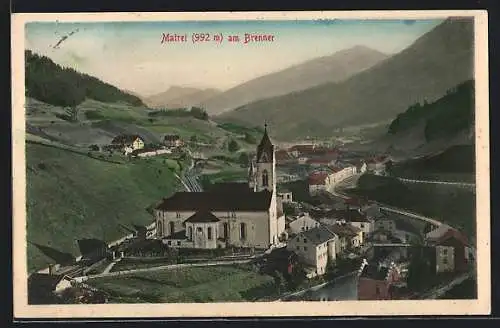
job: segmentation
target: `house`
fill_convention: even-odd
[[[285,218],[282,207],[282,203],[277,195],[276,183],[274,146],[269,138],[266,127],[261,141],[257,147],[256,163],[251,165],[248,176],[248,182],[220,183],[206,191],[198,192],[178,192],[157,205],[154,211],[157,235],[164,243],[173,247],[192,248],[244,247],[263,249],[279,244],[281,236],[285,233]]]
[[[296,158],[302,157],[306,157],[306,158],[312,155],[316,146],[313,144],[306,144],[304,145],[295,145],[288,149],[289,153]]]
[[[336,160],[335,159],[321,158],[307,158],[306,160],[306,164],[311,166],[312,167],[326,167],[335,165]]]
[[[295,267],[299,261],[297,254],[293,251],[288,250],[286,247],[281,247],[279,248],[273,249],[270,253],[265,255],[264,258],[265,260],[264,271],[272,274],[276,271],[289,275],[293,273]]]
[[[142,137],[138,135],[129,135],[123,134],[125,135],[121,135],[117,136],[112,140],[111,145],[112,147],[121,149],[126,155],[129,154],[138,149],[143,149],[145,145],[144,141]]]
[[[326,190],[327,188],[327,183],[328,173],[324,172],[314,172],[310,174],[308,179],[309,191],[310,194],[313,195],[317,194],[319,191]]]
[[[358,289],[358,300],[390,300],[394,298],[391,294],[392,286],[400,281],[400,275],[395,264],[393,263],[388,264],[376,263],[370,263],[365,266],[359,277],[357,289]]]
[[[319,222],[311,218],[308,214],[305,214],[300,216],[293,221],[289,223],[289,235],[292,235],[312,229],[320,226]]]
[[[175,148],[183,146],[184,142],[183,141],[180,137],[179,135],[165,135],[163,139],[163,141],[164,145],[168,147]]]
[[[374,229],[376,230],[380,230],[390,232],[392,233],[396,231],[396,224],[395,220],[386,217],[383,217],[376,219],[374,223]]]
[[[448,272],[452,271],[459,272],[464,272],[468,270],[470,259],[470,246],[466,237],[462,233],[455,229],[448,226],[437,228],[437,232],[432,231],[427,234],[425,239],[426,245],[434,247],[435,251],[435,262],[436,272]]]
[[[276,159],[276,164],[279,165],[284,165],[289,164],[295,162],[295,159],[289,154],[287,150],[282,149],[275,152]]]
[[[374,221],[366,215],[366,213],[362,212],[361,209],[356,209],[346,208],[339,210],[333,210],[328,212],[328,217],[333,219],[339,222],[346,222],[355,227],[361,230],[361,238],[360,243],[363,243],[365,237],[370,235],[374,230]]]
[[[362,231],[358,228],[344,222],[339,222],[334,224],[322,224],[326,227],[336,235],[338,236],[338,239],[336,240],[335,249],[336,254],[340,254],[355,248],[362,246]]]
[[[39,273],[32,273],[28,278],[28,304],[46,304],[53,303],[55,294],[59,293],[68,288],[72,287],[72,279],[64,275],[47,274]]]
[[[326,182],[327,186],[327,190],[332,191],[338,183],[339,183],[347,178],[354,176],[356,173],[356,167],[354,166],[347,166],[341,167],[338,166],[334,167],[330,167],[331,171]]]
[[[357,174],[362,174],[366,173],[367,169],[367,165],[366,162],[362,161],[360,161],[356,164],[356,168]]]
[[[367,167],[367,171],[373,173],[377,175],[383,175],[385,172],[386,167],[386,163],[388,159],[387,156],[376,156],[366,161]]]
[[[293,202],[292,193],[291,191],[283,188],[278,188],[277,195],[280,199],[281,199],[282,203],[291,203]]]
[[[338,238],[334,233],[324,226],[319,226],[300,233],[288,241],[287,249],[296,253],[298,256],[305,264],[314,268],[313,275],[322,275],[326,273],[326,269],[329,261],[335,261],[336,258],[335,245]]]

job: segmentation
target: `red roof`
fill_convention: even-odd
[[[310,158],[312,159],[308,159],[307,162],[309,164],[328,164],[332,162],[332,160],[323,158]]]
[[[437,244],[441,244],[450,239],[451,238],[453,238],[459,241],[465,246],[469,246],[469,243],[466,236],[457,230],[452,228],[450,228],[443,234],[438,238],[434,240]]]
[[[326,178],[328,177],[328,173],[322,172],[316,172],[312,174],[309,177],[308,182],[309,180],[309,185],[324,185],[325,183]]]
[[[285,150],[279,150],[275,152],[275,157],[277,161],[289,160],[291,158],[287,151]]]

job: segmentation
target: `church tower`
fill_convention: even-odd
[[[275,149],[269,137],[266,123],[265,127],[264,134],[257,148],[257,152],[255,164],[251,169],[253,173],[254,189],[255,192],[261,192],[266,190],[272,193],[271,204],[269,211],[269,231],[269,237],[270,245],[275,245],[279,243],[278,236],[284,231],[284,224],[283,224],[283,229],[280,229],[281,226],[278,221],[278,212],[276,188]]]
[[[267,125],[266,123],[264,134],[257,148],[256,164],[254,169],[255,171],[255,183],[256,187],[255,189],[257,192],[267,190],[273,193],[273,197],[276,193],[275,162],[275,157],[274,146],[271,141],[268,135],[267,130]]]

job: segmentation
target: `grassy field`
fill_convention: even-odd
[[[263,292],[271,293],[275,283],[272,277],[254,272],[247,266],[236,265],[232,266],[206,267],[183,268],[147,273],[141,273],[119,277],[100,278],[88,281],[88,283],[110,294],[112,303],[134,303],[141,302],[158,303],[181,302],[185,303],[200,302],[228,302],[249,301],[262,297]]]
[[[370,199],[426,215],[449,224],[458,228],[462,228],[469,237],[474,237],[476,228],[475,196],[472,191],[451,186],[446,186],[423,184],[416,184],[406,185],[393,178],[370,175],[364,175],[359,179],[357,188],[348,190],[349,193],[366,196]]]
[[[27,237],[29,241],[50,246],[62,251],[80,255],[75,240],[81,238],[102,238],[110,242],[126,234],[118,227],[118,223],[129,225],[133,223],[140,224],[149,224],[153,217],[145,210],[149,206],[172,193],[180,186],[167,164],[159,160],[137,160],[129,163],[115,164],[64,149],[36,144],[27,144],[26,149],[27,173]],[[28,267],[30,271],[44,267],[51,261],[35,248],[29,244],[28,249]]]

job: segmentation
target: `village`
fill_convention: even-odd
[[[147,226],[123,227],[131,233],[115,242],[92,239],[78,240],[81,256],[77,259],[47,251],[55,264],[30,275],[28,285],[30,297],[34,302],[107,303],[107,294],[92,285],[92,278],[124,275],[128,273],[179,266],[223,265],[229,263],[250,263],[256,271],[273,276],[279,285],[284,286],[273,300],[294,300],[310,288],[332,284],[339,278],[353,274],[357,279],[356,292],[358,300],[418,299],[434,296],[434,291],[469,276],[474,266],[473,248],[465,236],[455,228],[432,219],[426,219],[364,198],[346,194],[343,187],[353,183],[364,174],[385,175],[393,160],[385,154],[363,154],[351,152],[344,147],[318,144],[300,144],[285,148],[273,144],[265,126],[263,135],[248,165],[248,179],[210,184],[208,189],[201,186],[193,169],[204,164],[205,156],[190,149],[188,143],[177,135],[165,135],[161,145],[147,145],[141,135],[117,135],[109,145],[93,146],[92,151],[116,151],[129,158],[140,158],[183,153],[191,162],[181,178],[186,189],[158,201],[152,212],[152,223]],[[321,301],[342,300],[340,296],[313,299]]]

